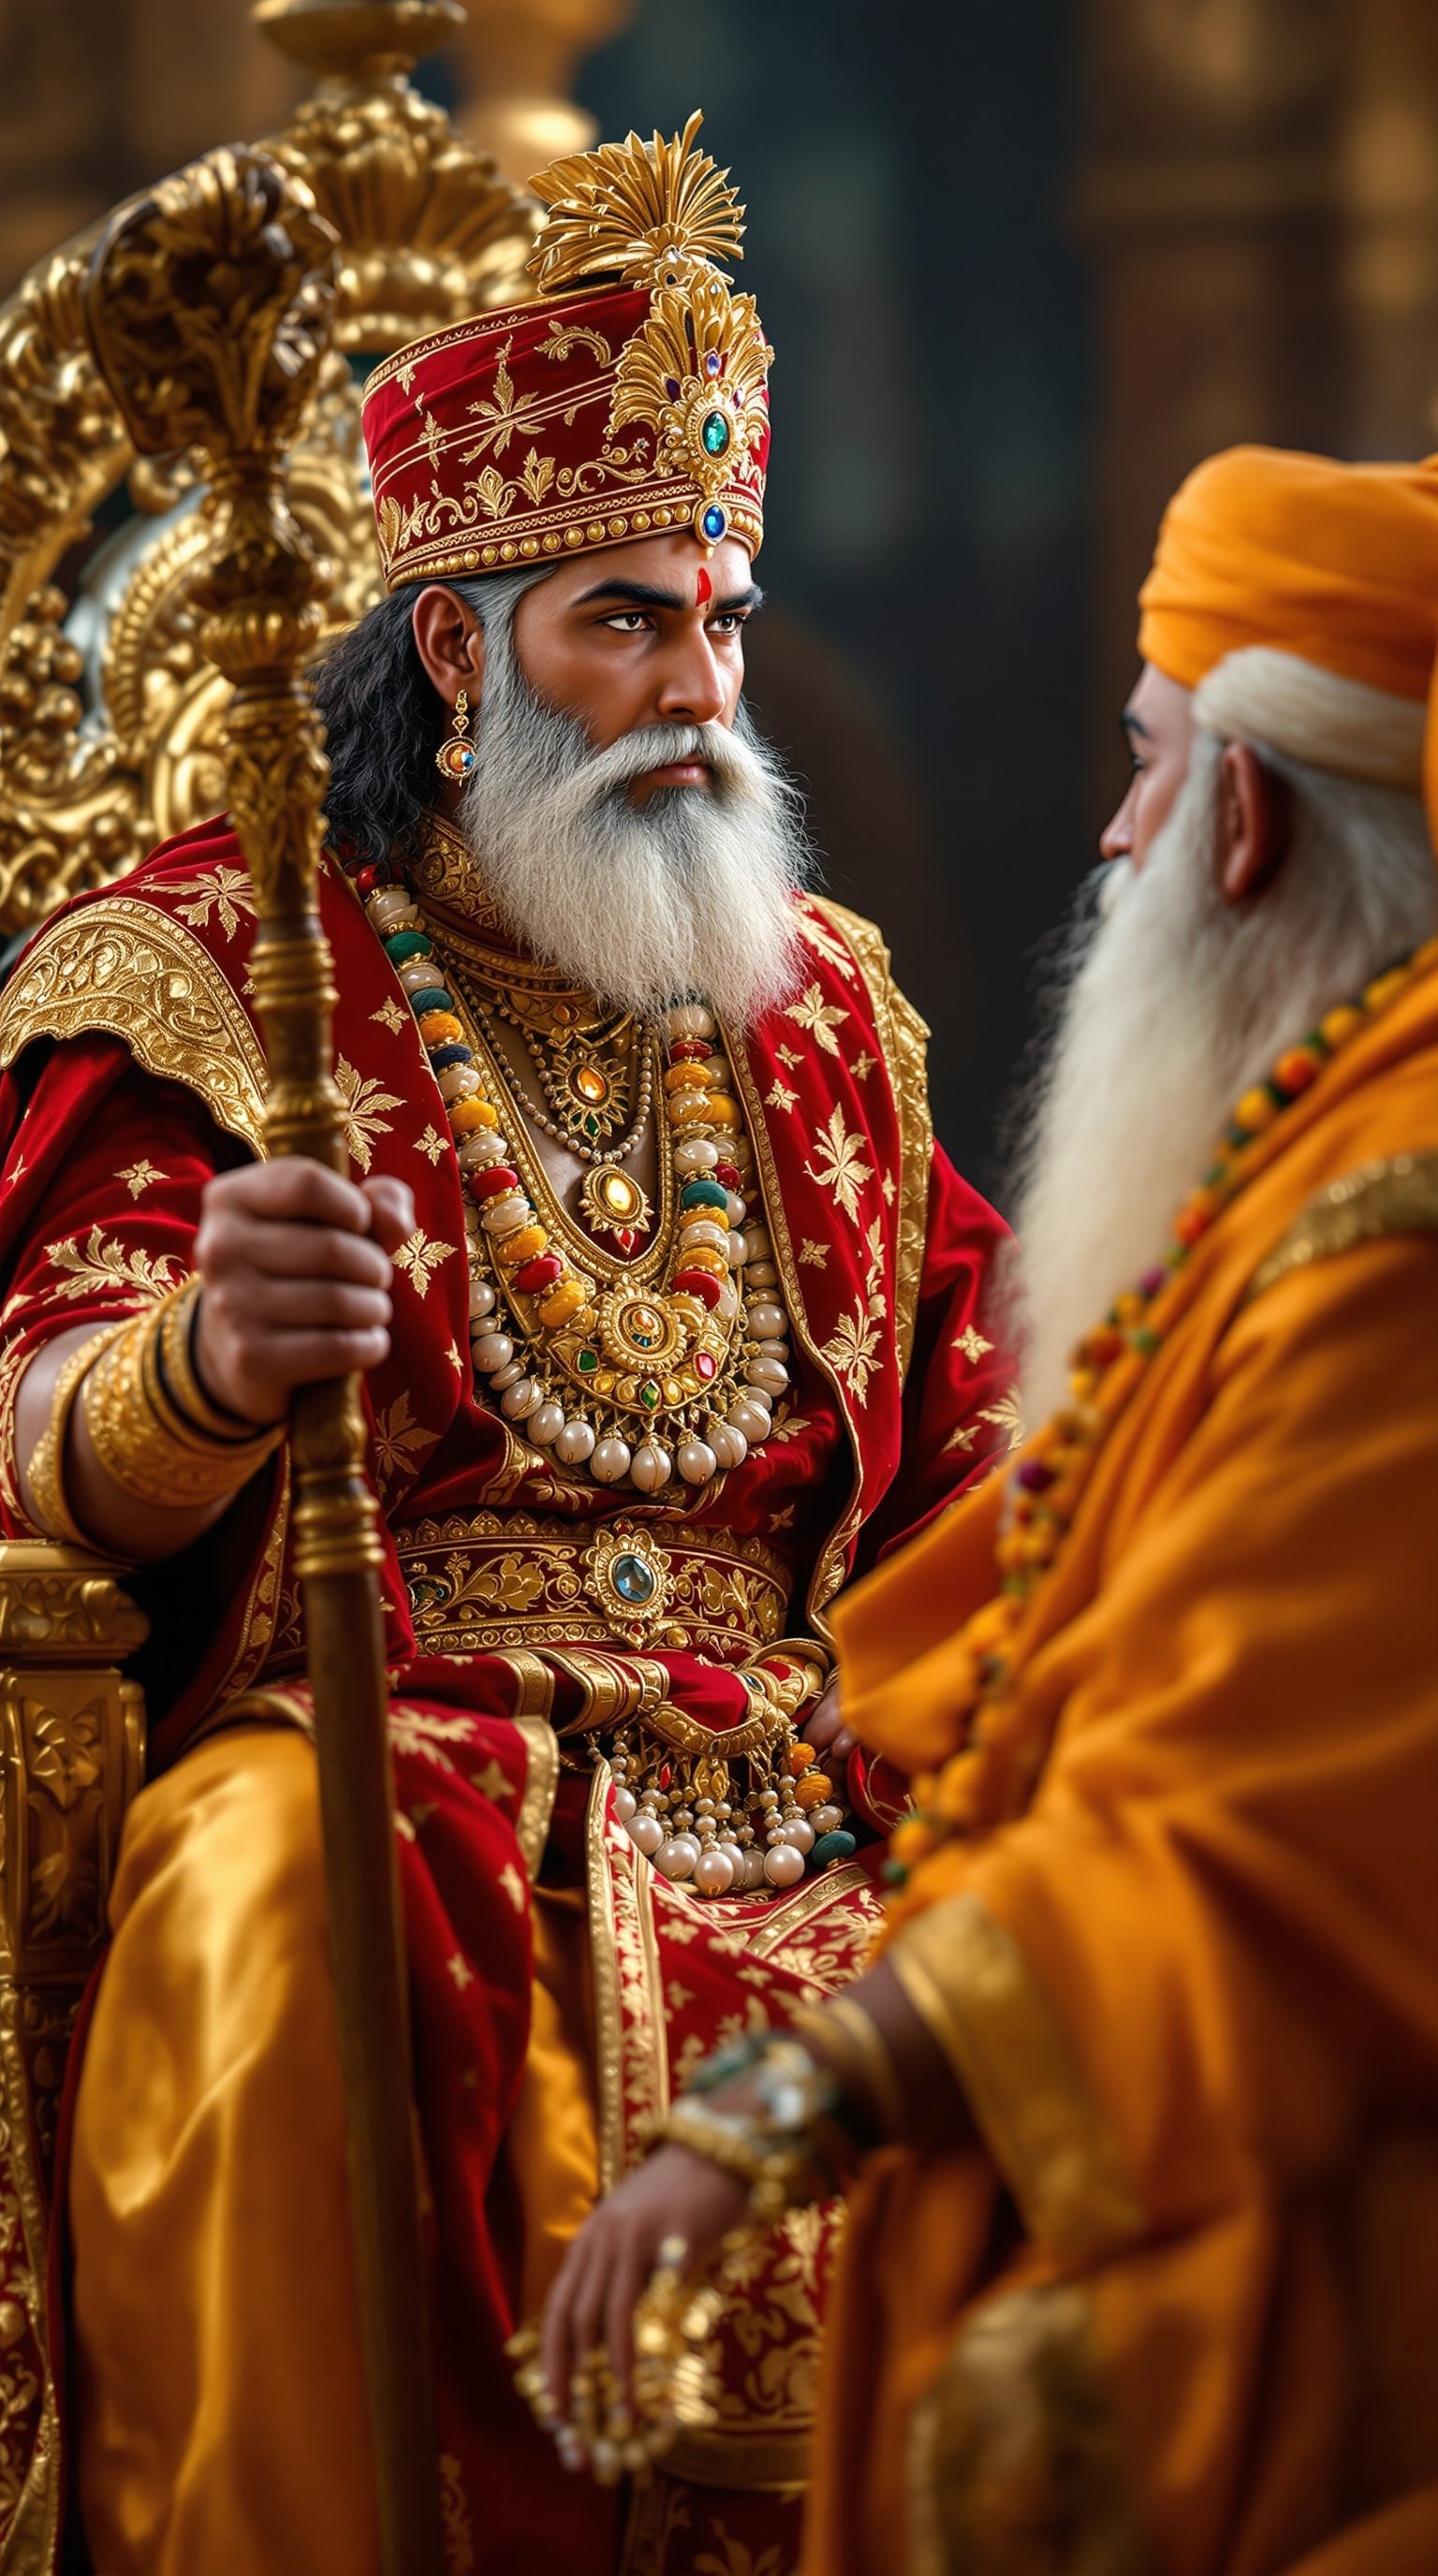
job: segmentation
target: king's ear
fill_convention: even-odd
[[[1224,749],[1219,770],[1216,869],[1218,888],[1227,901],[1236,904],[1260,895],[1278,874],[1289,851],[1292,823],[1292,797],[1287,783],[1264,764],[1250,745],[1230,742]]]
[[[474,608],[456,591],[435,582],[420,588],[412,613],[412,630],[419,659],[432,685],[447,708],[452,710],[462,689],[467,695],[472,708],[478,705],[483,681],[485,652],[483,626]]]

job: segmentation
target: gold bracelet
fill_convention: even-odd
[[[124,1320],[104,1327],[68,1356],[58,1371],[53,1388],[49,1420],[30,1453],[26,1474],[39,1523],[53,1539],[90,1549],[95,1544],[79,1526],[70,1509],[65,1477],[65,1455],[74,1403],[84,1377],[106,1347],[126,1328]]]
[[[902,2090],[890,2050],[873,2019],[852,1997],[842,1995],[829,1998],[823,2006],[801,2006],[791,2016],[791,2026],[824,2051],[832,2050],[857,2077],[857,2088],[876,2116],[885,2141],[901,2138],[907,2122]]]
[[[160,1356],[170,1309],[189,1293],[189,1282],[155,1306],[132,1318],[104,1352],[84,1382],[83,1400],[86,1424],[100,1465],[119,1489],[139,1500],[162,1509],[187,1510],[228,1498],[248,1481],[285,1436],[283,1424],[244,1440],[220,1440],[187,1421],[165,1385]]]
[[[172,1405],[188,1430],[219,1443],[246,1445],[266,1429],[233,1414],[210,1398],[200,1381],[193,1346],[202,1282],[196,1277],[187,1282],[182,1293],[164,1309],[158,1348],[159,1369]]]

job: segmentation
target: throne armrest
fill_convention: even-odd
[[[24,2106],[43,2172],[48,2172],[67,2045],[76,2006],[104,1941],[109,1890],[124,1812],[142,1781],[145,1728],[143,1693],[119,1666],[145,1639],[149,1623],[121,1588],[112,1564],[78,1549],[47,1544],[0,1544],[0,2056],[11,2117]]]

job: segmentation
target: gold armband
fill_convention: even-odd
[[[196,1509],[228,1497],[246,1483],[283,1439],[284,1425],[248,1430],[214,1406],[199,1387],[190,1350],[190,1334],[199,1282],[190,1280],[157,1305],[132,1318],[109,1344],[84,1381],[83,1403],[86,1423],[98,1461],[120,1490],[149,1505],[172,1510]]]
[[[68,1356],[55,1377],[49,1420],[31,1452],[26,1473],[39,1524],[52,1539],[89,1549],[94,1544],[78,1525],[70,1509],[65,1478],[65,1454],[72,1411],[83,1379],[104,1349],[126,1328],[123,1321],[106,1326]]]

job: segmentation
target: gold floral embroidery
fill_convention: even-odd
[[[448,1139],[442,1138],[431,1123],[415,1142],[415,1149],[426,1156],[432,1165],[438,1165],[449,1148]]]
[[[927,1026],[893,982],[888,950],[876,926],[827,899],[818,899],[818,906],[851,943],[869,993],[893,1097],[900,1138],[900,1180],[896,1193],[893,1173],[885,1174],[887,1203],[898,1199],[894,1263],[894,1335],[901,1373],[909,1366],[925,1254],[933,1142],[926,1073]]]
[[[525,1884],[517,1868],[511,1861],[498,1873],[498,1882],[517,1913],[523,1914],[526,1900]]]
[[[164,900],[173,901],[180,896],[191,896],[191,902],[174,902],[178,918],[194,927],[208,929],[213,912],[226,938],[233,938],[243,918],[256,919],[256,906],[247,869],[217,864],[208,874],[188,882],[171,883],[163,888]]]
[[[853,957],[838,937],[810,912],[801,910],[798,925],[801,937],[849,982],[857,982],[859,970]]]
[[[394,998],[390,997],[378,1008],[369,1014],[370,1020],[383,1026],[393,1033],[398,1033],[411,1023],[411,1015],[404,1010]]]
[[[445,2576],[473,2576],[477,2565],[472,2519],[465,2492],[460,2461],[446,2453],[440,2459],[442,2541]]]
[[[865,1049],[853,1060],[850,1070],[857,1081],[866,1081],[870,1073],[874,1070],[878,1060],[869,1050]]]
[[[412,1417],[410,1394],[406,1388],[388,1407],[375,1415],[373,1441],[376,1470],[382,1479],[409,1474],[425,1450],[435,1444],[439,1435],[420,1426]]]
[[[799,1097],[798,1092],[788,1087],[776,1077],[774,1083],[766,1097],[766,1105],[787,1112],[793,1109]]]
[[[392,1132],[392,1122],[379,1113],[404,1105],[401,1096],[386,1092],[377,1077],[364,1077],[347,1060],[340,1056],[335,1063],[335,1080],[343,1101],[344,1134],[347,1153],[363,1174],[369,1171],[373,1157],[373,1139]]]
[[[67,1274],[52,1291],[59,1299],[76,1300],[91,1295],[117,1292],[155,1303],[180,1284],[187,1273],[172,1255],[153,1255],[138,1247],[127,1250],[117,1238],[105,1238],[98,1223],[91,1230],[83,1252],[75,1241],[60,1241],[46,1246],[46,1257],[54,1268]]]
[[[821,986],[817,981],[810,985],[799,1001],[787,1006],[786,1016],[813,1035],[822,1051],[837,1058],[841,1052],[839,1042],[834,1032],[850,1015],[847,1009],[825,1003]]]
[[[884,1285],[885,1259],[881,1222],[875,1218],[868,1232],[868,1267],[864,1289],[856,1299],[852,1311],[841,1316],[835,1331],[820,1353],[847,1386],[857,1404],[866,1405],[870,1380],[882,1364],[880,1353],[881,1328],[888,1311]]]
[[[806,1174],[821,1187],[831,1189],[846,1215],[853,1221],[858,1222],[860,1190],[874,1178],[872,1167],[863,1160],[865,1139],[856,1131],[852,1133],[845,1128],[841,1106],[835,1105],[814,1143],[819,1168],[813,1162],[805,1163]]]
[[[143,1156],[133,1165],[117,1173],[116,1177],[127,1185],[133,1200],[137,1199],[153,1182],[165,1180],[170,1176]]]
[[[953,1341],[952,1348],[974,1365],[995,1346],[980,1334],[971,1323]]]
[[[394,1264],[408,1275],[417,1295],[422,1298],[426,1295],[434,1272],[455,1251],[452,1245],[427,1236],[422,1229],[417,1229],[393,1255]]]
[[[1020,1445],[1026,1435],[1026,1424],[1019,1391],[1015,1387],[992,1406],[981,1410],[977,1419],[990,1425],[1006,1434],[1008,1447],[1012,1449]]]
[[[446,1962],[446,1968],[458,1992],[464,1992],[475,1980],[474,1973],[460,1952],[456,1951]]]
[[[804,1238],[798,1257],[800,1264],[823,1269],[827,1264],[830,1246],[810,1238]]]

